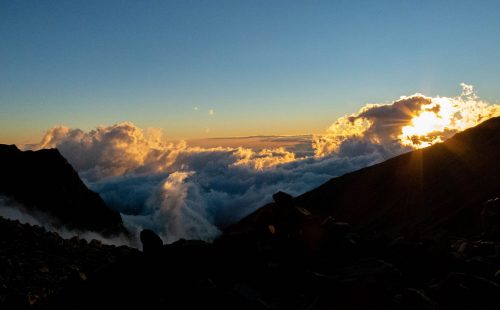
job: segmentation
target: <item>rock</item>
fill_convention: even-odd
[[[459,255],[463,255],[465,253],[468,246],[468,245],[467,241],[460,241],[462,242],[457,242],[455,247],[456,251]]]
[[[500,299],[497,297],[500,296],[500,285],[481,277],[460,273],[451,272],[437,287],[437,296],[440,306],[447,309],[500,309]]]
[[[396,293],[403,280],[402,276],[398,269],[389,263],[381,260],[371,259],[366,259],[358,261],[351,265],[331,271],[330,275],[315,274],[322,287],[331,289],[324,298],[326,305],[321,309],[387,309],[390,301]]]
[[[290,208],[293,207],[293,198],[291,195],[281,191],[279,191],[273,195],[273,199],[278,206],[287,208],[290,207]]]
[[[93,247],[100,248],[102,246],[102,242],[100,240],[92,239],[90,243],[88,244]]]
[[[234,293],[238,295],[250,305],[258,309],[271,309],[270,305],[265,301],[262,295],[259,291],[252,287],[243,283],[236,283],[233,288]]]
[[[456,253],[462,256],[472,257],[477,256],[482,257],[496,254],[495,253],[495,243],[492,242],[479,240],[480,241],[468,240],[459,240],[452,244],[452,249],[456,250]]]
[[[308,210],[304,208],[297,206],[295,206],[295,209],[299,212],[304,216],[306,216],[306,217],[311,215],[311,212]]]
[[[102,270],[126,255],[139,252],[130,248],[125,252],[115,247],[104,245],[98,248],[91,246],[75,237],[71,240],[63,239],[58,234],[25,224],[21,224],[17,221],[10,221],[0,217],[0,309],[23,309],[31,304],[40,308],[55,309],[59,307],[46,307],[48,301],[56,295],[64,294],[63,290],[79,283],[87,283],[97,271]],[[73,305],[66,308],[73,308]]]
[[[160,252],[163,246],[163,242],[159,236],[154,232],[153,231],[148,229],[145,229],[141,231],[140,235],[140,239],[142,243],[143,247],[143,252],[147,254],[151,254]]]
[[[321,226],[322,226],[326,233],[331,237],[338,237],[345,236],[349,233],[351,229],[351,225],[349,223],[343,222],[338,222],[333,219],[333,218],[329,217],[323,221]]]
[[[394,299],[393,298],[394,305],[393,309],[402,309],[409,310],[413,309],[417,310],[432,310],[439,309],[437,303],[427,296],[423,290],[412,288],[407,288],[400,294],[396,295]]]
[[[500,198],[496,198],[488,200],[484,203],[483,208],[481,212],[481,221],[483,226],[483,230],[487,233],[492,233],[500,237],[499,231],[500,233]]]
[[[70,244],[74,246],[78,246],[80,241],[80,238],[77,236],[73,236],[73,237],[69,239]]]
[[[494,278],[497,284],[500,284],[500,269],[499,269],[495,272],[494,277]]]
[[[301,227],[301,238],[303,242],[304,246],[306,250],[310,256],[315,256],[317,255],[324,237],[323,231],[321,225],[321,220],[318,218],[309,218],[308,220],[304,221]]]

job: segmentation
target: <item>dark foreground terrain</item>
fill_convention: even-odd
[[[104,245],[99,241],[95,240],[89,242],[75,237],[71,239],[64,239],[54,232],[49,232],[41,227],[22,224],[17,221],[11,221],[0,217],[0,309],[16,309],[24,307],[37,307],[41,305],[45,305],[49,297],[57,295],[66,287],[82,281],[86,281],[90,276],[110,266],[120,258],[131,255],[139,251],[123,246],[119,247]]]
[[[75,240],[64,240],[39,228],[4,220],[0,221],[0,308],[78,309],[136,307],[143,309],[194,309],[198,308],[223,309],[500,309],[500,156],[500,118],[495,118],[462,133],[444,143],[396,157],[383,163],[335,178],[316,189],[296,198],[280,192],[273,196],[274,202],[263,207],[227,229],[213,244],[192,240],[182,240],[166,246],[151,230],[141,232],[144,252]]]
[[[282,203],[272,205],[273,212],[285,214],[281,222],[276,222],[251,233],[233,230],[211,244],[198,241],[182,240],[164,247],[152,233],[143,232],[144,253],[124,247],[105,246],[96,241],[88,243],[77,239],[65,240],[40,228],[0,219],[1,273],[0,302],[3,309],[18,309],[23,307],[37,309],[78,309],[135,307],[143,309],[190,309],[204,307],[211,309],[500,309],[500,240],[483,235],[468,238],[428,239],[403,234],[393,239],[378,237],[363,239],[353,232],[348,224],[331,219],[321,220]]]

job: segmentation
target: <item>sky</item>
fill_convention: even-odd
[[[483,100],[500,104],[500,34],[500,1],[12,1],[0,0],[0,143],[24,143],[40,141],[46,131],[57,124],[85,130],[129,120],[141,128],[161,128],[168,139],[187,139],[263,135],[304,135],[324,132],[335,119],[355,111],[367,103],[385,103],[419,92],[429,96],[460,94],[460,82],[473,84]]]

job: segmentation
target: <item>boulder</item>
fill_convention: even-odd
[[[160,252],[163,246],[163,242],[159,236],[154,232],[153,231],[148,229],[145,229],[141,231],[140,235],[140,239],[142,243],[143,247],[143,252],[147,254]]]
[[[278,193],[273,194],[273,199],[278,206],[283,207],[293,207],[293,196],[291,196],[291,195],[281,191],[277,192]]]
[[[437,298],[440,306],[446,309],[500,309],[500,299],[497,297],[500,296],[500,286],[497,284],[484,278],[463,273],[459,273],[451,272],[437,287]]]
[[[500,237],[500,198],[494,198],[496,199],[491,199],[485,202],[481,211],[481,219],[483,230],[487,233],[493,234]]]

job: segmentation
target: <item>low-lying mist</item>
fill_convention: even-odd
[[[123,235],[111,237],[105,237],[97,232],[87,231],[82,231],[68,228],[53,217],[43,212],[25,208],[22,204],[4,196],[0,195],[0,217],[1,217],[11,220],[16,220],[23,224],[28,224],[34,226],[38,226],[43,227],[46,231],[55,232],[64,239],[69,239],[76,236],[89,242],[94,239],[100,241],[104,244],[118,246],[125,245],[133,247],[138,247],[138,243],[135,238],[130,238]]]

